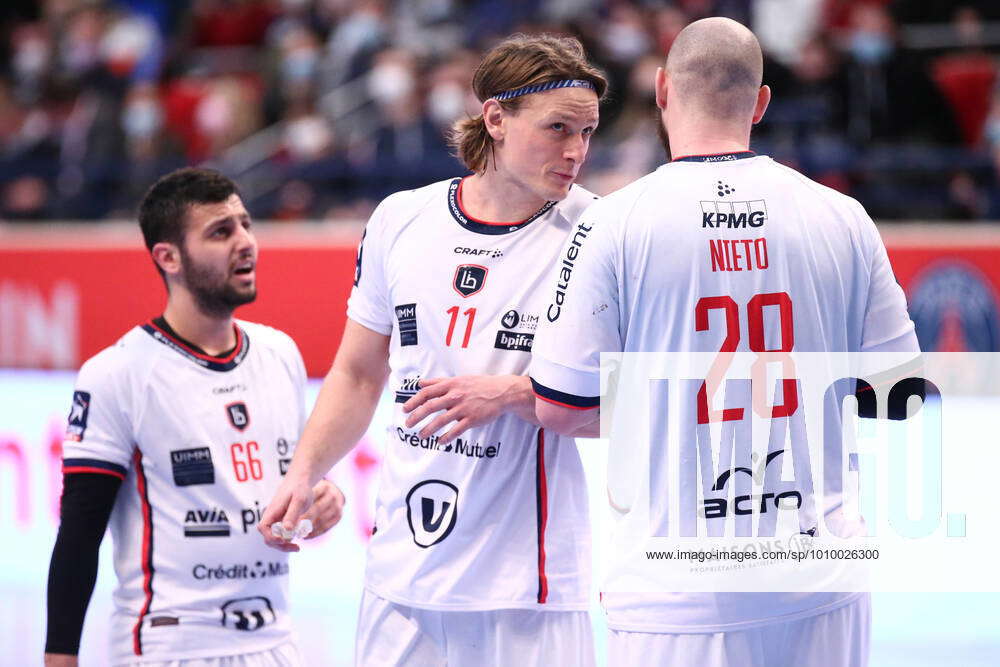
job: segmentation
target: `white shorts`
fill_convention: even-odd
[[[435,611],[395,604],[365,590],[358,621],[355,651],[355,666],[360,667],[414,666],[418,667],[486,665],[500,667],[526,667],[536,665],[595,667],[592,630],[588,611],[542,611],[515,609],[486,611]]]
[[[162,661],[144,661],[123,663],[131,667],[301,667],[305,664],[295,642],[288,642],[269,650],[214,658],[199,658]]]
[[[828,612],[792,621],[776,623],[740,631],[695,634],[649,633],[608,630],[608,667],[674,666],[697,665],[701,667],[864,667],[868,664],[870,631],[870,595],[863,595],[853,602]]]

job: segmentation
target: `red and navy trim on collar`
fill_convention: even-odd
[[[754,157],[757,155],[754,151],[747,150],[747,151],[720,153],[700,155],[690,155],[673,158],[671,162],[706,162],[710,163],[734,161]]]
[[[502,235],[520,230],[547,213],[557,202],[553,201],[548,201],[535,213],[530,217],[524,220],[515,222],[490,222],[479,220],[468,215],[463,209],[461,203],[461,191],[463,178],[456,178],[450,183],[448,191],[448,208],[455,220],[466,229],[473,232],[488,235]]]
[[[248,353],[250,341],[245,331],[235,324],[233,324],[237,340],[236,346],[226,354],[218,357],[209,355],[199,348],[177,336],[165,323],[160,317],[140,326],[156,340],[197,364],[207,369],[222,372],[234,369],[241,363]]]
[[[586,410],[598,408],[600,404],[600,396],[588,397],[578,396],[552,389],[538,383],[534,378],[530,378],[534,394],[542,400],[563,407],[580,410]]]

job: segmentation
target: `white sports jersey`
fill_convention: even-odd
[[[285,472],[304,423],[305,368],[294,342],[281,332],[262,325],[238,322],[236,349],[225,359],[204,356],[150,322],[134,329],[84,364],[78,376],[63,454],[64,473],[102,472],[123,478],[110,519],[117,579],[112,620],[112,655],[116,662],[133,659],[166,660],[221,656],[267,650],[292,638],[287,605],[288,555],[266,546],[255,526]]]
[[[766,157],[747,152],[674,161],[595,204],[582,218],[593,231],[577,249],[570,246],[549,308],[552,315],[540,330],[530,371],[537,394],[544,399],[582,409],[599,405],[600,351],[672,351],[717,352],[725,346],[734,351],[791,349],[805,351],[918,351],[918,347],[901,288],[897,285],[875,225],[856,201],[820,185]],[[610,628],[650,632],[717,632],[815,613],[851,602],[858,594],[821,593],[658,594],[639,597],[607,592],[603,597]]]
[[[445,447],[434,436],[420,440],[417,429],[406,429],[401,404],[416,393],[418,379],[476,374],[526,374],[536,327],[543,316],[544,291],[555,257],[585,207],[597,198],[575,185],[563,202],[549,203],[528,220],[515,223],[484,223],[468,217],[460,207],[461,178],[390,196],[373,212],[361,244],[355,286],[348,304],[348,317],[372,330],[390,336],[390,383],[397,405],[388,433],[376,508],[376,528],[369,547],[366,586],[380,597],[409,606],[445,610],[483,610],[507,608],[588,609],[590,547],[586,489],[582,467],[573,439],[551,434],[509,413],[486,425],[470,430]]]

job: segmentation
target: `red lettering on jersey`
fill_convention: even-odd
[[[766,270],[769,265],[766,240],[764,237],[756,239],[730,240],[722,239],[718,240],[714,239],[709,240],[712,271],[716,272],[720,271],[737,272],[759,270]]]
[[[710,250],[712,265],[712,271],[716,272],[720,270],[725,270],[724,253],[722,246],[722,241],[710,240]]]

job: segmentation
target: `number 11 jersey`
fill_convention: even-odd
[[[461,209],[461,178],[390,196],[373,212],[359,250],[355,286],[348,304],[348,317],[370,329],[390,337],[390,384],[395,400],[378,492],[375,531],[369,549],[366,586],[377,595],[400,604],[438,610],[484,610],[510,608],[586,610],[588,606],[590,545],[586,490],[582,466],[573,439],[548,432],[510,413],[469,431],[443,446],[436,435],[420,439],[418,426],[408,430],[401,405],[418,391],[420,379],[466,375],[526,374],[536,329],[549,299],[549,280],[566,237],[587,232],[579,228],[580,213],[597,198],[576,185],[562,202],[549,202],[526,221],[490,224],[472,218]]]

